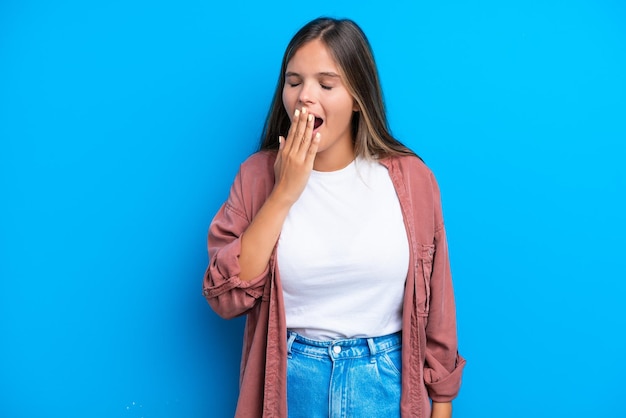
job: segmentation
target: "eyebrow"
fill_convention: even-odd
[[[335,77],[339,78],[341,77],[337,74],[333,72],[320,72],[316,74],[317,76],[328,77]],[[285,77],[295,76],[300,77],[300,74],[293,72],[286,72],[285,75]]]

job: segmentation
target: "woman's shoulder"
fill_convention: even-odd
[[[226,206],[232,210],[238,211],[245,214],[244,218],[251,219],[261,206],[265,199],[270,193],[274,185],[274,171],[273,166],[276,154],[274,151],[260,151],[251,155],[241,164],[235,180],[232,185],[228,201]]]
[[[392,171],[398,171],[404,174],[410,175],[411,177],[416,176],[430,179],[435,177],[434,176],[431,170],[420,157],[414,154],[409,155],[400,155],[392,156],[382,159],[380,162]]]
[[[240,173],[241,175],[257,177],[266,175],[270,173],[273,175],[273,168],[276,157],[276,151],[268,150],[263,150],[255,153],[248,157],[240,166]]]

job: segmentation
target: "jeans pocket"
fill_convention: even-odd
[[[393,350],[382,353],[380,356],[381,361],[389,368],[392,373],[400,377],[402,368],[402,353],[401,349],[396,349],[398,350]]]

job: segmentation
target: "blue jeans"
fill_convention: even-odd
[[[288,337],[287,395],[289,418],[342,418],[346,417],[363,418],[383,417],[387,418],[400,417],[401,373],[401,333],[396,333],[381,337],[327,341],[317,341],[305,338],[289,330]]]

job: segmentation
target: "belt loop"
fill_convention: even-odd
[[[372,363],[376,363],[376,360],[375,356],[377,353],[377,349],[374,341],[373,338],[367,338],[367,343],[369,348],[370,354],[370,362]]]
[[[297,334],[293,332],[289,331],[288,334],[287,348],[288,358],[291,358],[292,355],[292,351],[291,351],[294,340],[295,341]]]

